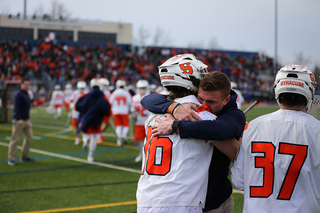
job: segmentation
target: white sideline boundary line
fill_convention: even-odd
[[[129,172],[138,173],[139,173],[140,175],[141,171],[120,166],[116,166],[111,164],[108,164],[100,162],[95,162],[89,163],[87,160],[79,158],[69,156],[55,153],[45,151],[36,149],[30,148],[30,151],[33,152],[41,154],[46,155],[57,157],[65,159],[79,162],[84,163],[90,164],[98,166],[120,170]],[[9,147],[9,145],[8,143],[0,142],[0,145],[4,146]],[[22,147],[18,145],[18,149],[22,149]]]
[[[112,165],[113,164],[108,164],[100,162],[95,162],[89,163],[87,160],[79,158],[59,154],[45,151],[36,149],[30,148],[30,151],[33,152],[41,154],[46,155],[57,157],[69,160],[71,160],[84,163],[100,166],[124,171],[136,173],[141,173],[141,171],[124,167]],[[233,193],[245,194],[244,193],[244,191],[236,190],[238,189],[233,189]],[[0,145],[4,146],[9,147],[9,145],[8,143],[0,142]],[[18,149],[22,149],[22,147],[18,145]]]

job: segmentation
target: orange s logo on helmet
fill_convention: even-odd
[[[191,66],[190,67],[190,62],[185,62],[187,63],[183,63],[179,65],[181,70],[185,71],[181,73],[185,74],[189,74],[192,75],[193,74],[193,70]]]
[[[313,86],[315,86],[315,78],[313,74],[313,73],[308,74],[310,75],[310,79]]]

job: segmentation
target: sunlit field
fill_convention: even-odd
[[[135,196],[137,184],[140,174],[141,163],[133,161],[138,154],[137,145],[131,140],[133,132],[131,128],[128,135],[129,144],[121,148],[116,145],[116,137],[111,125],[104,134],[108,138],[103,144],[98,144],[94,157],[96,161],[90,165],[87,161],[87,152],[82,151],[82,144],[74,145],[74,134],[65,110],[60,119],[54,119],[53,114],[47,114],[45,108],[31,108],[31,118],[33,125],[33,132],[34,136],[29,156],[36,160],[32,163],[20,163],[20,148],[23,138],[20,139],[16,166],[8,166],[7,161],[8,144],[11,136],[11,123],[0,123],[0,213],[27,212],[67,212],[96,213],[103,212],[130,213],[136,211],[136,200]],[[275,105],[252,108],[246,115],[248,121],[260,115],[274,111],[279,107]],[[242,212],[243,193],[236,191],[233,195],[235,200],[234,212]]]

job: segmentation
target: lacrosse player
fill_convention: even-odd
[[[111,94],[110,98],[110,102],[112,106],[112,110],[115,127],[115,131],[117,136],[117,145],[122,147],[123,143],[127,145],[127,141],[126,139],[129,129],[129,114],[132,101],[132,98],[129,92],[125,89],[126,85],[125,81],[119,79],[116,83],[116,90]]]
[[[244,191],[244,201],[243,212],[257,212],[261,213],[278,212],[320,212],[320,186],[319,182],[320,178],[320,148],[319,144],[320,138],[320,121],[311,116],[306,113],[312,102],[314,97],[316,82],[313,74],[305,65],[295,65],[289,64],[279,70],[274,80],[275,96],[280,109],[272,113],[261,116],[246,124],[245,130],[243,136],[239,154],[232,168],[232,181],[235,187]]]
[[[150,112],[143,107],[140,103],[141,99],[146,95],[148,94],[148,90],[149,84],[147,80],[139,80],[136,85],[137,90],[137,94],[132,97],[131,118],[134,122],[135,123],[133,141],[137,142],[139,150],[139,154],[135,159],[136,162],[140,162],[142,159],[142,152],[143,142],[146,135],[145,132],[145,127],[144,125],[146,120],[150,113]]]
[[[55,85],[54,87],[54,91],[52,93],[51,102],[50,100],[50,105],[54,105],[53,106],[55,110],[54,113],[54,117],[55,119],[60,118],[62,110],[62,106],[64,98],[64,94],[62,90],[61,89],[60,85]]]

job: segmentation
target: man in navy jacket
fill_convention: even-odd
[[[8,157],[8,164],[11,166],[15,166],[16,164],[15,160],[17,152],[17,147],[20,136],[23,131],[24,139],[22,147],[21,158],[20,160],[23,162],[31,162],[35,160],[28,157],[28,155],[32,139],[32,124],[30,120],[29,111],[30,113],[31,102],[28,94],[29,84],[30,84],[29,79],[23,78],[20,85],[21,90],[15,94],[14,99],[14,112],[12,122],[12,135],[11,140],[9,144]]]
[[[232,90],[230,90],[231,85],[222,85],[219,80],[224,74],[220,72],[211,72],[209,77],[202,80],[199,87],[198,100],[203,104],[209,106],[211,112],[218,116],[217,120],[211,121],[205,120],[201,121],[192,111],[189,105],[180,105],[167,99],[166,96],[154,93],[144,97],[141,101],[142,106],[154,113],[171,113],[179,122],[174,122],[173,116],[168,116],[157,125],[153,126],[153,131],[154,136],[159,135],[164,135],[172,132],[172,127],[173,123],[178,124],[177,129],[181,138],[192,138],[208,140],[225,140],[231,138],[239,139],[241,137],[246,121],[244,113],[238,109],[236,104],[237,94]],[[229,158],[217,149],[214,149],[209,172],[208,190],[204,212],[209,213],[218,211],[221,212],[232,212],[233,207],[232,186],[228,178],[230,162]],[[227,89],[230,95],[223,95]],[[212,81],[203,81],[208,79],[215,79]]]
[[[78,132],[82,131],[84,140],[83,145],[84,150],[86,151],[88,147],[88,140],[90,137],[90,144],[88,156],[87,160],[90,162],[93,162],[93,155],[96,148],[98,137],[99,139],[102,132],[101,125],[104,116],[111,116],[111,107],[105,96],[103,92],[99,89],[100,83],[98,79],[92,79],[90,82],[91,89],[89,93],[79,98],[75,106],[76,110],[80,112],[77,127]]]

